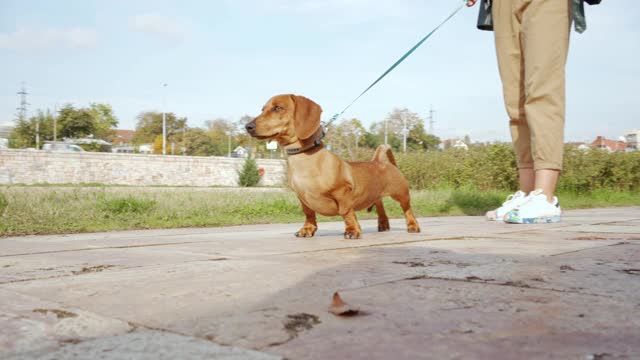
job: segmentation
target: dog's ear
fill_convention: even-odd
[[[298,138],[302,140],[306,139],[312,136],[319,127],[322,110],[320,106],[314,102],[302,96],[291,95],[295,105],[294,120],[295,133]]]

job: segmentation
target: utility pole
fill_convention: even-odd
[[[21,90],[16,94],[20,95],[20,106],[17,108],[18,112],[18,117],[19,121],[27,120],[27,106],[30,105],[27,101],[27,97],[28,93],[27,94],[25,84],[26,83],[22,82]],[[36,129],[35,127],[36,135],[36,149],[39,149],[39,121],[36,117]]]
[[[182,148],[182,155],[185,156],[186,154],[186,131],[187,129],[186,120],[183,126],[183,135],[182,139],[183,141]]]
[[[166,156],[166,140],[167,142],[166,135],[166,88],[168,84],[164,82],[163,87],[163,99],[162,120],[162,154]]]
[[[434,117],[435,110],[433,110],[433,106],[431,105],[429,112],[429,115],[427,119],[429,120],[429,132],[431,135],[435,135],[434,126],[435,122]]]
[[[53,119],[54,123],[53,128],[53,149],[56,150],[57,145],[57,126],[58,108],[58,104],[55,104],[54,109],[54,115]]]
[[[384,123],[384,144],[387,145],[388,145],[388,123],[387,118],[385,118]]]
[[[408,130],[407,132],[406,116],[404,116],[403,121],[403,131],[402,129],[403,137],[403,152],[406,153],[407,136]]]

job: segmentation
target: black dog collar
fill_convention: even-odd
[[[311,144],[301,148],[287,149],[286,151],[288,155],[294,155],[306,152],[312,149],[323,145],[322,140],[325,136],[325,133],[322,127],[321,127],[314,133],[313,137],[317,137],[316,138]]]

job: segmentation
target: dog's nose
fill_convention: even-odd
[[[247,124],[246,123],[245,129],[248,131],[246,132],[253,133],[255,131],[256,127],[256,123],[253,121]]]

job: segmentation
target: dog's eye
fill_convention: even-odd
[[[283,108],[279,106],[275,106],[273,109],[274,112],[279,112],[279,111],[283,110]]]

